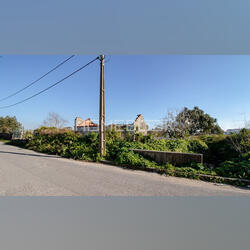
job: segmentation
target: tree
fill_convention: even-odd
[[[217,123],[216,119],[207,114],[202,110],[197,107],[192,108],[194,109],[189,109],[186,107],[181,110],[182,111],[168,112],[167,116],[163,119],[163,123],[162,127],[164,134],[170,137],[183,137],[188,135],[209,134],[219,134],[223,132]]]
[[[15,116],[13,117],[7,116],[5,117],[0,117],[0,132],[3,133],[12,133],[16,131],[16,130],[20,130],[22,127],[21,123],[18,122]]]
[[[168,113],[166,117],[164,117],[163,121],[162,132],[164,132],[160,134],[165,135],[166,135],[169,137],[181,137],[185,136],[186,129],[184,126],[188,125],[186,124],[182,124],[177,121],[176,117],[179,115],[182,115],[176,110],[172,111],[168,111]]]
[[[217,123],[217,119],[212,117],[204,112],[204,111],[200,109],[196,105],[193,109],[189,109],[185,107],[177,116],[176,119],[177,123],[184,127],[185,128],[187,133],[191,135],[200,134],[218,134],[223,132],[222,130]]]
[[[250,131],[248,129],[244,128],[243,129],[242,128],[238,134],[232,134],[228,136],[229,139],[233,147],[236,151],[237,152],[241,155],[250,151]]]
[[[50,112],[47,117],[43,122],[43,125],[48,127],[52,127],[61,128],[65,126],[68,122],[68,121],[63,118],[58,114],[53,112]]]

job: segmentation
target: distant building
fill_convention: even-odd
[[[126,131],[134,134],[138,133],[142,133],[143,135],[147,135],[148,127],[146,123],[142,114],[138,114],[134,122],[130,124],[112,124],[107,126],[107,128],[112,129],[123,132],[124,131]]]
[[[83,134],[94,132],[98,132],[98,124],[93,123],[90,118],[88,118],[85,120],[81,119],[83,118],[77,117],[75,119],[75,124],[74,128],[75,132],[81,132]]]
[[[139,114],[135,120],[135,121],[132,125],[135,133],[141,133],[145,135],[147,135],[148,126],[147,125],[142,114]]]
[[[148,126],[147,125],[142,114],[138,114],[134,122],[130,124],[111,124],[105,127],[108,129],[113,129],[117,131],[122,131],[120,132],[126,131],[134,134],[138,133],[142,133],[143,135],[147,135]],[[90,118],[84,120],[80,117],[76,117],[75,120],[74,131],[76,132],[80,132],[84,134],[92,132],[97,132],[99,131],[99,127],[97,123],[92,122]]]

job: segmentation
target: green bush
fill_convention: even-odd
[[[96,160],[98,151],[98,135],[94,133],[83,136],[80,134],[72,131],[66,130],[61,130],[53,128],[42,128],[36,131],[34,137],[26,144],[26,148],[32,149],[36,151],[50,154],[54,154],[69,158],[87,160]]]
[[[247,153],[242,156],[242,157],[231,160],[225,161],[222,163],[216,168],[215,169],[216,173],[221,176],[228,177],[239,178],[246,179],[250,180],[250,152]]]
[[[173,139],[171,140],[166,140],[166,145],[169,150],[169,151],[182,152],[188,152],[188,141],[183,139]]]
[[[203,141],[197,138],[198,139],[192,139],[188,141],[188,150],[189,152],[198,153],[205,154],[209,148],[208,148],[207,144]]]
[[[239,157],[239,155],[232,145],[230,140],[228,136],[224,135],[211,135],[207,136],[202,136],[198,137],[208,146],[208,148],[204,153],[204,162],[210,163],[216,165],[217,165],[225,161],[230,159]]]
[[[250,151],[250,131],[246,129],[242,129],[238,134],[233,134],[229,136],[228,137],[229,140],[235,151],[240,155],[241,155]]]
[[[147,159],[146,159],[140,155],[131,151],[123,151],[122,153],[118,155],[119,156],[115,159],[115,163],[119,165],[134,166],[145,168],[153,168],[157,167],[157,164],[154,162]]]
[[[216,172],[215,171],[210,169],[211,168],[207,168],[202,164],[192,164],[188,166],[184,167],[176,167],[169,163],[168,163],[164,165],[165,171],[166,169],[166,174],[172,176],[185,177],[197,179],[201,178],[198,176],[201,174],[206,175],[210,175],[215,176],[216,174]]]

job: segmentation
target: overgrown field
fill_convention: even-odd
[[[112,131],[107,132],[106,154],[105,159],[114,162],[115,164],[130,167],[136,167],[142,169],[156,169],[169,175],[196,178],[200,178],[198,174],[217,176],[230,177],[250,180],[250,131],[242,130],[241,134],[227,136],[225,135],[217,135],[193,137],[184,139],[158,140],[151,137],[153,136],[144,136],[140,135],[136,136],[135,141],[133,137],[129,135],[124,138],[118,132]],[[44,127],[35,131],[35,136],[34,134],[23,147],[44,153],[59,155],[63,157],[82,160],[93,161],[98,161],[102,159],[98,153],[98,134],[94,133],[83,136],[72,131]],[[164,151],[186,152],[201,153],[204,155],[204,164],[190,164],[186,166],[174,166],[168,163],[164,165],[160,165],[150,159],[145,158],[134,152],[130,149],[142,149]]]

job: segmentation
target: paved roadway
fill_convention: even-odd
[[[221,195],[225,196],[246,195],[250,196],[250,189],[242,189],[227,185],[221,186],[206,182],[179,178],[162,176],[158,174],[124,169],[114,166],[96,163],[90,163],[65,159],[55,156],[51,156],[12,146],[6,145],[0,141],[0,196],[214,196]]]

